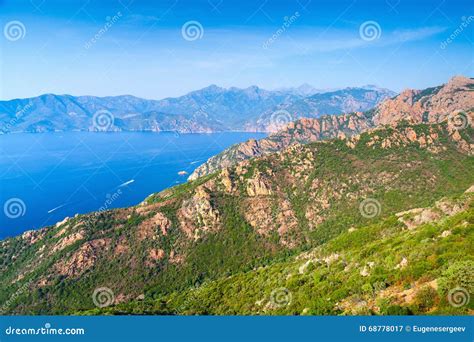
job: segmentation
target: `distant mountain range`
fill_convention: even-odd
[[[261,140],[259,155],[194,180],[151,195],[138,206],[94,212],[65,219],[57,224],[0,241],[0,306],[2,314],[173,315],[406,315],[473,315],[474,305],[468,294],[474,291],[472,244],[474,232],[474,176],[473,79],[455,78],[446,85],[422,91],[407,91],[369,112],[296,121],[272,138]],[[453,113],[452,109],[468,111],[453,117],[441,113]],[[272,145],[276,153],[268,153]],[[287,144],[291,142],[316,142]]]
[[[299,87],[270,91],[254,86],[243,89],[233,87],[226,89],[214,85],[192,92],[180,97],[160,100],[148,100],[128,95],[108,97],[79,96],[47,94],[31,98],[0,101],[0,133],[25,132],[75,131],[174,131],[185,133],[229,131],[275,131],[284,124],[302,117],[318,117],[324,114],[369,110],[381,101],[396,94],[388,89],[367,86],[334,90],[318,90],[306,84]]]
[[[283,150],[293,144],[301,144],[328,139],[349,137],[374,128],[396,124],[403,120],[413,123],[437,123],[452,118],[469,121],[474,109],[474,79],[462,76],[456,76],[443,85],[422,90],[407,89],[396,97],[383,101],[370,110],[363,112],[347,113],[349,110],[345,110],[346,114],[304,118],[289,123],[279,131],[261,140],[253,140],[234,145],[217,155],[212,157],[205,163],[197,168],[190,176],[190,180],[212,173],[220,169],[234,165],[244,160]],[[344,97],[349,91],[353,96],[362,90],[354,88],[348,88],[329,93],[314,95],[293,103],[285,109],[291,112],[297,112],[295,108],[304,108],[299,112],[305,112],[305,106],[313,100],[329,114],[336,112],[333,104],[337,98]],[[458,111],[467,111],[467,114],[456,116]],[[350,109],[352,105],[347,105],[346,109]],[[380,101],[381,97],[373,100]],[[323,94],[324,100],[320,98]]]

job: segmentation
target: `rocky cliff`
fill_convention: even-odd
[[[342,270],[347,265],[350,278],[325,282],[327,275],[320,274],[321,288],[314,292],[298,280],[281,283],[281,287],[298,288],[303,297],[295,309],[300,314],[308,304],[313,313],[338,313],[350,309],[350,303],[364,293],[348,291],[342,283],[350,280],[357,290],[372,276],[387,287],[401,285],[389,275],[397,264],[404,265],[403,256],[393,251],[392,257],[369,257],[376,245],[365,245],[373,224],[381,231],[376,236],[389,236],[403,224],[408,229],[427,222],[417,218],[422,212],[400,214],[400,220],[391,218],[395,214],[432,205],[443,197],[459,194],[474,184],[474,131],[470,126],[461,130],[447,124],[411,124],[403,122],[396,126],[376,129],[350,137],[341,136],[322,142],[293,145],[279,152],[244,161],[213,174],[150,196],[139,206],[77,216],[51,226],[0,242],[0,303],[5,313],[60,314],[90,310],[91,314],[103,313],[110,308],[115,313],[228,313],[290,313],[265,300],[259,304],[238,308],[232,305],[222,307],[216,297],[225,298],[217,291],[198,306],[181,300],[195,287],[206,287],[211,281],[242,286],[239,277],[254,277],[261,292],[250,295],[255,301],[264,299],[278,282],[269,264],[331,242],[337,247],[325,249],[311,260],[324,260],[302,267],[309,259],[297,263],[303,275],[315,269],[322,272],[332,263]],[[449,267],[449,253],[466,253],[465,236],[453,229],[452,233],[459,242],[446,245],[426,268],[433,274],[441,275],[443,267]],[[410,265],[399,274],[403,281],[424,281],[418,271],[418,258],[406,256]],[[343,252],[338,235],[360,229],[364,234],[341,237],[342,241],[357,235],[350,244],[354,251]],[[420,241],[432,237],[425,232],[406,249],[426,250]],[[458,211],[440,203],[435,207],[454,213]],[[260,276],[273,280],[266,286],[260,282]],[[97,293],[102,291],[107,301],[98,302]],[[320,302],[315,299],[330,296],[330,301]],[[400,246],[394,236],[393,244]],[[225,291],[232,298],[232,290]],[[376,264],[383,259],[387,264]]]
[[[406,90],[394,98],[385,100],[373,109],[363,113],[359,112],[332,116],[326,116],[316,119],[301,119],[291,123],[278,132],[258,141],[252,140],[233,146],[219,154],[210,158],[207,162],[200,166],[188,178],[192,180],[249,158],[263,155],[277,151],[296,143],[305,143],[338,137],[350,136],[373,128],[385,125],[395,125],[402,120],[412,123],[435,123],[449,120],[452,124],[462,127],[473,124],[474,96],[474,79],[461,76],[456,76],[444,85],[423,90]]]

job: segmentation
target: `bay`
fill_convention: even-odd
[[[253,138],[263,138],[265,134],[232,132],[205,134],[189,134],[137,132],[103,133],[81,132],[52,133],[30,134],[26,133],[4,135],[0,136],[0,202],[2,206],[0,228],[0,239],[20,234],[24,231],[54,224],[77,213],[85,213],[98,210],[105,207],[110,208],[124,207],[138,204],[150,194],[186,181],[188,175],[198,166],[209,158],[233,144]]]

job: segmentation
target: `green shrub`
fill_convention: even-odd
[[[382,311],[380,312],[384,315],[392,315],[401,316],[412,315],[412,313],[410,309],[408,307],[396,305],[389,305],[383,313]]]
[[[419,310],[423,312],[429,311],[438,301],[439,299],[438,294],[436,290],[430,286],[426,286],[417,291],[417,292],[415,296],[415,302],[418,307]]]
[[[439,290],[441,294],[446,295],[451,289],[456,288],[462,288],[467,290],[469,294],[474,294],[474,261],[470,260],[454,262],[447,270],[443,272],[442,277],[438,280]]]

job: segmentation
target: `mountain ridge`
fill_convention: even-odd
[[[330,138],[350,136],[382,125],[392,125],[404,120],[414,123],[430,122],[432,123],[447,120],[451,114],[461,111],[467,111],[468,113],[457,115],[463,120],[471,122],[474,120],[474,80],[463,76],[455,76],[447,83],[442,86],[434,87],[423,90],[406,90],[395,97],[383,101],[373,109],[363,113],[359,112],[329,116],[323,116],[319,118],[303,118],[286,124],[284,128],[259,141],[251,140],[233,146],[213,157],[203,164],[197,167],[189,177],[190,180],[208,174],[246,159],[274,152],[286,147],[293,143],[306,143]]]
[[[226,88],[211,85],[176,98],[167,98],[160,100],[145,99],[130,95],[96,97],[88,95],[81,96],[46,94],[31,98],[0,101],[0,132],[4,134],[12,132],[34,132],[79,130],[86,131],[176,131],[182,133],[189,133],[231,131],[266,131],[270,122],[261,119],[262,114],[281,104],[294,102],[305,97],[300,94],[295,94],[291,92],[266,90],[253,85],[243,89],[234,87]],[[376,103],[378,98],[392,94],[389,90],[364,90],[368,93],[374,94],[374,100],[365,101],[360,105],[373,107]],[[345,99],[349,97],[357,103],[359,95],[352,96],[351,92],[358,93],[362,88],[355,88],[335,102],[334,106],[343,105]],[[312,103],[313,108],[318,108],[319,103]],[[133,120],[129,119],[133,115]]]
[[[29,290],[15,297],[15,304],[8,307],[8,313],[60,314],[93,310],[92,295],[95,289],[107,287],[114,293],[113,303],[127,305],[119,313],[140,313],[145,311],[134,306],[144,298],[153,303],[155,313],[165,314],[176,296],[185,295],[194,284],[223,280],[232,275],[243,274],[330,241],[351,228],[357,229],[371,223],[373,211],[359,213],[362,199],[370,199],[375,204],[377,220],[411,209],[432,205],[443,197],[458,194],[474,184],[474,130],[471,126],[460,131],[444,122],[440,124],[401,124],[369,131],[356,136],[295,145],[276,153],[252,159],[208,176],[166,190],[151,196],[138,206],[82,215],[67,219],[53,226],[30,232],[0,242],[0,283],[5,290],[0,295],[0,303],[4,303],[13,293],[26,284]],[[195,308],[178,311],[182,313],[222,313],[211,306],[206,310]],[[325,309],[320,302],[313,313],[340,313],[339,309]],[[330,301],[332,307],[338,302],[354,294],[343,292]],[[366,277],[357,271],[354,275],[358,289],[363,285]],[[404,280],[408,282],[412,275],[418,279],[415,264]],[[268,306],[267,313],[289,313]],[[398,284],[392,279],[386,278],[387,287]],[[250,313],[243,308],[226,313]]]
[[[383,119],[394,108],[390,103],[372,111],[296,121],[275,135],[282,144],[255,147],[275,150],[245,159],[196,179],[151,195],[137,206],[101,211],[68,218],[54,225],[0,241],[0,306],[3,313],[14,314],[320,314],[469,314],[474,309],[470,303],[456,308],[446,299],[453,287],[460,283],[469,291],[474,287],[466,272],[474,261],[472,254],[474,161],[474,129],[469,112],[465,123],[443,113],[442,107],[457,108],[471,104],[471,92],[455,82],[449,92],[437,89],[393,99],[396,106],[403,105],[404,117],[391,116],[392,120],[384,125],[364,127],[376,117]],[[275,290],[293,298],[282,304],[274,301]],[[433,109],[425,115],[420,109]]]

